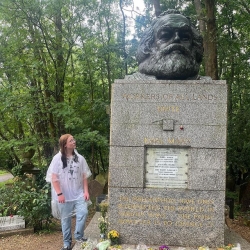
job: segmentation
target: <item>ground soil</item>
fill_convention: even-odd
[[[0,238],[0,250],[16,250],[14,249],[23,250],[60,250],[62,246],[62,234],[60,229],[60,225],[59,221],[54,228],[52,232],[48,233],[33,234],[25,235],[17,235],[5,237]],[[245,216],[239,216],[234,220],[227,218],[226,223],[231,230],[233,230],[242,236],[246,240],[250,243],[250,221],[248,221]],[[89,214],[87,221],[87,226],[95,212],[93,209]],[[73,218],[72,229],[74,226],[74,220]],[[249,227],[248,224],[249,223]]]
[[[59,250],[61,249],[63,245],[62,240],[62,234],[61,230],[60,221],[54,219],[53,224],[51,231],[43,231],[39,233],[35,233],[26,235],[15,235],[11,236],[3,237],[0,238],[0,250]],[[95,213],[95,209],[93,209],[95,208],[89,209],[89,214],[86,222],[86,226],[88,225],[92,218]],[[72,221],[72,233],[74,230],[75,222],[75,218],[73,218]],[[76,242],[73,242],[73,246],[74,244]]]
[[[228,218],[226,219],[226,223],[229,228],[234,231],[240,235],[241,235],[241,237],[249,242],[250,242],[250,221],[246,215],[241,215],[243,216],[238,216],[234,219],[230,219]]]

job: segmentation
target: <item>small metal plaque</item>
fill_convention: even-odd
[[[188,167],[189,163],[188,162],[188,148],[181,148],[159,147],[161,148],[153,147],[146,147],[146,152],[145,175],[145,188],[187,188],[188,180]]]

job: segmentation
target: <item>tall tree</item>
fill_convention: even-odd
[[[115,8],[113,1],[107,0],[105,4],[110,6],[100,20],[100,26],[106,17],[105,24],[109,23],[110,27],[106,29],[105,25],[101,28],[103,36],[103,43],[100,43],[100,34],[91,21],[93,13],[97,14],[96,9],[100,10],[103,3],[95,1],[88,2],[64,0],[57,1],[3,0],[0,5],[0,24],[1,28],[0,41],[0,79],[1,118],[0,131],[1,149],[8,152],[11,158],[16,159],[16,163],[20,162],[21,153],[20,146],[27,143],[38,150],[36,158],[41,166],[51,156],[57,144],[58,138],[62,133],[69,132],[76,134],[80,138],[79,146],[83,148],[84,136],[93,142],[97,153],[93,153],[94,162],[101,162],[107,166],[104,160],[103,151],[107,160],[108,156],[106,151],[108,139],[108,116],[105,111],[110,99],[109,95],[111,82],[120,73],[115,62],[115,57],[120,64],[120,49],[115,50],[111,49],[114,43],[119,19],[112,13]],[[106,53],[99,54],[102,45]],[[103,34],[108,34],[107,44]],[[105,54],[106,62],[99,56]],[[83,93],[78,93],[81,84]],[[90,127],[91,134],[87,133]],[[114,30],[112,36],[110,30]],[[92,51],[89,57],[90,47]],[[109,73],[107,78],[106,69]]]
[[[215,0],[203,0],[205,1],[198,0],[194,0],[194,3],[199,21],[200,32],[201,32],[204,38],[204,43],[203,41],[204,49],[204,56],[205,74],[215,80],[219,79],[218,78],[217,52],[217,39],[216,14],[216,4]]]

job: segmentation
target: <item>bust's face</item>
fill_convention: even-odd
[[[154,31],[154,41],[155,41],[152,47],[152,49],[158,50],[162,50],[166,47],[172,44],[179,44],[184,46],[189,50],[193,49],[192,48],[192,33],[189,21],[187,18],[181,15],[175,14],[171,14],[166,16],[161,17],[157,23],[156,23]],[[181,53],[176,50],[175,53]]]
[[[162,16],[154,23],[152,28],[153,30],[152,38],[153,42],[150,48],[147,58],[140,62],[139,66],[139,70],[141,73],[154,76],[158,79],[176,79],[180,80],[185,79],[196,79],[199,71],[199,64],[196,60],[196,51],[193,42],[193,34],[190,22],[186,17],[180,14],[167,14],[169,15]]]

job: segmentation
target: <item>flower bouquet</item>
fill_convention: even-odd
[[[96,248],[97,241],[96,240],[92,241],[89,239],[87,241],[82,243],[81,245],[81,249],[88,250],[95,250]]]
[[[116,230],[112,230],[110,232],[109,230],[108,236],[108,240],[109,238],[111,242],[111,246],[115,245],[119,245],[119,234]]]
[[[122,248],[121,245],[114,245],[112,246],[111,246],[107,249],[110,250],[120,250]]]
[[[170,248],[166,245],[161,245],[159,248],[159,250],[170,250]]]
[[[197,249],[199,250],[209,250],[209,247],[206,246],[202,246]]]
[[[105,240],[106,239],[107,229],[108,231],[108,226],[107,217],[100,217],[102,218],[98,218],[99,224],[98,226],[100,230],[100,236],[101,240]]]
[[[100,230],[100,240],[102,241],[106,240],[106,236],[108,228],[108,219],[107,214],[108,206],[108,202],[104,201],[102,201],[99,205],[99,206],[101,213],[101,218],[97,219],[99,220],[99,224],[98,226]]]
[[[238,243],[237,242],[236,246],[232,244],[228,244],[227,246],[223,246],[216,249],[218,250],[241,250],[240,244]]]
[[[97,249],[100,250],[107,250],[110,246],[110,240],[106,240],[99,242],[96,246]]]
[[[104,219],[105,218],[108,210],[108,206],[109,206],[108,202],[104,200],[105,201],[103,201],[99,204],[100,212],[101,210],[101,215]]]

